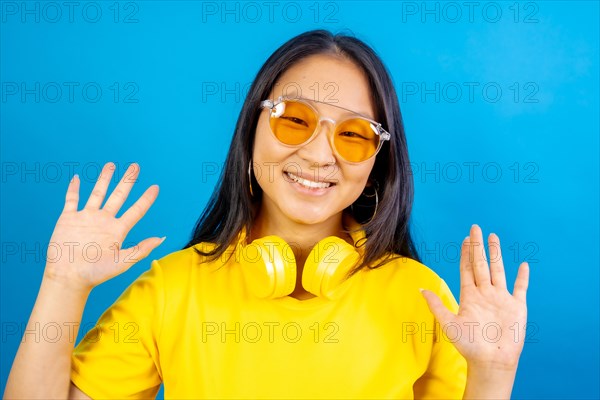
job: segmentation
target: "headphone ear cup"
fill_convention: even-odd
[[[321,240],[317,243],[309,254],[305,263],[302,276],[302,284],[305,289],[315,295],[325,297],[331,300],[335,295],[335,291],[343,282],[351,269],[359,259],[360,255],[354,247],[341,238],[335,236],[331,236]]]
[[[261,238],[255,240],[247,246],[243,246],[239,258],[246,284],[249,289],[256,297],[263,298],[274,298],[286,296],[293,292],[296,284],[296,264],[293,252],[290,251],[291,257],[283,252],[289,247],[283,239],[274,235]]]

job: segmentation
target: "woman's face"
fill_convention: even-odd
[[[350,164],[339,158],[331,147],[329,139],[333,125],[325,120],[318,127],[317,136],[310,142],[298,147],[289,147],[281,144],[273,135],[269,123],[269,109],[263,109],[258,121],[253,152],[253,162],[254,174],[263,191],[263,200],[261,212],[277,218],[287,218],[297,223],[318,224],[338,215],[361,195],[375,162],[375,157],[360,164]],[[326,55],[317,55],[308,57],[287,70],[279,79],[268,99],[275,100],[280,96],[297,97],[329,103],[311,103],[322,117],[338,120],[352,113],[337,107],[342,107],[373,119],[375,114],[366,77],[360,69],[349,60]],[[287,172],[315,182],[334,182],[330,187],[316,190],[311,189],[293,180]]]

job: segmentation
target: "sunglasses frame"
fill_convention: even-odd
[[[380,123],[352,110],[326,102],[305,99],[298,97],[290,97],[280,96],[276,101],[270,100],[263,100],[260,104],[261,108],[270,110],[269,120],[271,118],[277,105],[286,101],[301,103],[313,111],[318,120],[315,129],[307,140],[300,144],[292,145],[282,142],[277,137],[273,131],[269,122],[270,131],[280,144],[292,148],[297,148],[305,145],[311,142],[316,136],[319,129],[317,128],[323,120],[332,123],[334,128],[332,132],[335,132],[335,128],[340,124],[349,120],[358,118],[368,121],[374,129],[375,134],[379,137],[379,142],[376,151],[368,158],[364,160],[356,162],[346,160],[338,151],[333,140],[333,135],[329,135],[330,145],[338,157],[345,162],[349,164],[360,164],[370,160],[377,155],[383,145],[383,142],[391,140],[391,134],[384,129]],[[355,114],[338,120],[323,117],[310,102],[326,104]]]

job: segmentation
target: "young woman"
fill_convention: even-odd
[[[444,281],[419,261],[408,229],[413,189],[405,136],[395,90],[386,68],[371,48],[355,38],[313,30],[289,40],[269,58],[258,73],[243,105],[221,179],[186,248],[155,261],[102,316],[98,324],[73,351],[73,334],[54,343],[23,341],[14,362],[4,396],[8,398],[154,398],[162,381],[166,398],[509,398],[522,348],[526,317],[527,263],[521,264],[512,296],[507,289],[498,236],[489,235],[490,261],[488,266],[481,229],[474,224],[462,244],[460,309]],[[96,242],[103,249],[100,262],[48,256],[43,282],[27,328],[49,322],[78,323],[91,288],[122,272],[156,248],[164,238],[149,238],[130,249],[119,249],[129,231],[143,217],[158,195],[158,186],[152,186],[120,218],[116,217],[140,171],[134,163],[102,207],[114,168],[110,162],[104,168],[84,208],[78,212],[79,181],[76,175],[68,187],[64,209],[50,241],[56,249],[70,242]]]

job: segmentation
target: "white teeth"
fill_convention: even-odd
[[[316,182],[304,179],[295,175],[290,172],[286,172],[286,173],[291,179],[300,184],[306,187],[311,188],[327,188],[333,185],[329,182]]]

